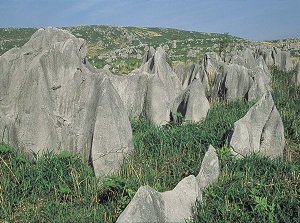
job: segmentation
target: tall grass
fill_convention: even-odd
[[[227,159],[227,164],[223,164],[218,184],[210,187],[206,190],[203,197],[204,202],[197,202],[196,213],[193,222],[286,222],[300,222],[300,201],[299,197],[300,183],[300,158],[285,162],[279,159],[273,160],[257,155],[253,155],[242,160],[232,159]]]
[[[35,163],[30,162],[25,155],[8,146],[0,145],[0,221],[17,222],[96,222],[100,219],[106,220],[106,214],[109,210],[111,201],[103,196],[106,189],[94,175],[92,169],[78,156],[65,152],[58,154],[54,154],[50,152],[45,153],[40,156]],[[109,205],[101,205],[106,202]]]
[[[245,114],[252,103],[247,104],[242,101],[227,103],[214,104],[208,114],[207,119],[199,123],[189,123],[183,124],[169,123],[169,127],[157,127],[143,118],[132,120],[133,136],[135,151],[126,158],[118,174],[105,177],[104,179],[96,179],[91,170],[79,156],[64,152],[60,154],[54,154],[50,152],[45,153],[38,157],[36,163],[30,162],[24,155],[12,148],[1,145],[0,150],[0,175],[1,179],[0,184],[0,208],[1,212],[0,220],[16,222],[99,222],[99,218],[103,222],[114,222],[129,202],[141,185],[149,185],[159,191],[171,190],[182,178],[190,174],[197,174],[204,154],[210,143],[216,146],[222,145],[233,123]]]

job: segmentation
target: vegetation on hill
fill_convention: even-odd
[[[224,36],[228,37],[228,42],[233,43],[236,47],[250,41],[225,34],[210,33],[173,29],[169,28],[141,27],[129,27],[102,25],[93,25],[89,26],[62,27],[68,30],[77,37],[83,38],[87,41],[88,49],[88,58],[91,63],[98,68],[104,67],[105,65],[109,65],[112,72],[118,74],[126,74],[141,65],[145,47],[150,46],[156,47],[163,46],[168,54],[169,61],[175,63],[178,61],[195,62],[199,62],[202,58],[205,52],[214,51],[218,52],[220,42]],[[31,36],[38,28],[0,28],[0,55],[14,47],[19,47],[29,40]]]
[[[141,65],[144,50],[146,46],[163,46],[167,52],[169,62],[174,65],[178,62],[191,62],[198,63],[202,58],[205,52],[215,52],[219,53],[223,50],[224,46],[234,49],[239,49],[251,45],[263,44],[275,46],[281,48],[286,48],[290,50],[293,57],[300,57],[300,39],[298,38],[262,42],[252,41],[229,35],[228,33],[221,34],[181,30],[169,28],[147,27],[131,27],[104,25],[83,25],[72,27],[61,27],[68,30],[77,37],[83,38],[87,41],[88,51],[88,59],[96,68],[102,68],[106,65],[109,65],[109,69],[116,74],[127,74],[134,69]],[[31,36],[38,28],[0,28],[0,55],[14,47],[20,47],[29,40]]]

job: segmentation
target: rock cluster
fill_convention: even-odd
[[[108,173],[118,168],[123,158],[123,154],[133,149],[131,128],[127,113],[122,101],[104,71],[98,71],[88,64],[86,57],[87,50],[83,39],[76,38],[68,32],[54,28],[39,29],[22,48],[10,50],[0,57],[0,84],[1,88],[0,95],[0,127],[1,143],[10,144],[17,147],[27,148],[37,153],[47,150],[54,150],[61,149],[81,153],[93,166],[97,176]]]
[[[142,114],[151,121],[158,125],[166,125],[171,119],[176,118],[176,113],[180,111],[187,120],[198,121],[206,117],[207,112],[209,108],[209,103],[204,93],[205,89],[202,84],[208,85],[207,78],[198,71],[198,67],[191,65],[190,66],[195,68],[185,69],[187,68],[177,69],[182,71],[179,75],[173,71],[173,70],[167,62],[165,52],[163,48],[159,46],[156,50],[150,46],[145,54],[143,63],[141,67],[133,71],[128,75],[120,77],[111,74],[110,77],[111,81],[121,97],[128,112],[135,117],[137,117]],[[188,69],[189,74],[182,73]]]

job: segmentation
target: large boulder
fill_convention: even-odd
[[[213,52],[206,52],[202,61],[202,64],[207,77],[208,77],[209,82],[213,82],[211,81],[214,80],[216,75],[217,75],[220,69],[221,66],[222,68],[223,63],[222,59],[219,57],[217,53]]]
[[[219,160],[215,149],[212,145],[210,145],[207,152],[206,153],[201,164],[200,170],[197,176],[196,177],[198,184],[199,190],[201,191],[211,185],[218,182],[220,168],[219,164]],[[199,193],[202,194],[202,193],[203,192]]]
[[[173,190],[160,193],[148,186],[143,186],[139,188],[132,200],[121,214],[117,220],[117,223],[136,222],[142,223],[155,222],[159,223],[162,222],[185,222],[185,219],[189,218],[193,215],[192,207],[195,203],[197,199],[202,199],[202,190],[213,183],[217,182],[219,174],[219,161],[215,150],[211,145],[204,157],[199,174],[196,176],[191,175],[181,180]]]
[[[284,51],[282,51],[276,48],[274,48],[272,52],[272,53],[274,60],[274,65],[286,71],[290,71],[293,67],[292,62],[290,56],[290,52]]]
[[[243,157],[251,154],[259,152],[267,156],[272,157],[282,156],[285,146],[284,129],[281,117],[274,103],[270,92],[266,92],[256,104],[252,107],[250,109],[244,117],[234,123],[233,133],[230,140],[229,144],[232,149],[232,153],[239,156]]]
[[[241,51],[239,51],[235,52],[230,60],[230,63],[234,64],[238,64],[238,65],[246,67],[247,69],[251,69],[257,66],[257,65],[254,52],[251,50],[247,48],[245,50]]]
[[[167,62],[166,59],[166,55],[165,51],[163,47],[157,47],[155,51],[151,46],[145,54],[144,61],[144,62],[141,67],[133,72],[134,73],[142,74],[146,73],[153,74],[159,78],[166,89],[169,95],[170,99],[171,100],[175,99],[177,93],[181,91],[182,87],[177,75],[176,74]]]
[[[68,150],[76,153],[80,153],[93,165],[96,175],[106,174],[117,169],[122,161],[123,155],[133,149],[131,128],[127,113],[121,99],[104,71],[92,69],[85,57],[87,50],[84,40],[76,38],[66,31],[50,27],[46,29],[39,29],[21,49],[13,49],[0,56],[0,82],[1,86],[0,97],[0,133],[2,137],[1,142],[32,150],[37,153],[47,150]]]

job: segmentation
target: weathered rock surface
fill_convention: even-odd
[[[288,71],[292,69],[293,67],[293,65],[290,56],[290,52],[286,51],[283,51],[275,47],[259,47],[261,48],[257,49],[257,54],[262,56],[264,59],[268,67],[276,66],[283,70]]]
[[[223,63],[222,59],[219,57],[217,53],[213,52],[208,52],[207,54],[206,52],[202,61],[202,63],[204,67],[206,74],[207,75],[209,80],[213,80],[216,74],[217,74],[220,67]]]
[[[212,99],[215,99],[219,97],[223,99],[229,100],[231,101],[237,98],[244,98],[247,93],[249,90],[251,82],[248,73],[248,69],[243,66],[242,66],[235,64],[230,64],[228,65],[224,65],[223,68],[223,72],[219,74],[218,75],[215,79],[215,80],[212,92]]]
[[[226,64],[222,64],[222,70],[221,68],[215,77],[214,82],[211,93],[211,98],[214,100],[219,98],[231,101],[239,98],[243,98],[249,100],[259,99],[266,91],[270,90],[270,72],[266,64],[261,55],[257,55],[251,50],[247,49],[244,51],[239,51],[228,57],[225,61],[230,61]]]
[[[181,113],[186,120],[191,120],[196,122],[200,121],[205,118],[210,107],[209,101],[208,100],[205,95],[205,88],[202,84],[200,79],[195,79],[190,86],[179,95],[175,100],[173,106],[172,112],[172,116],[174,121],[177,121],[177,113]]]
[[[282,120],[278,112],[274,103],[270,92],[266,92],[262,97],[254,106],[250,108],[250,109],[245,116],[236,122],[235,122],[232,136],[229,143],[233,154],[244,157],[253,153],[259,152],[265,155],[272,157],[282,156],[285,144],[284,131]]]
[[[170,121],[170,114],[175,99],[182,89],[180,81],[175,73],[166,61],[165,51],[160,46],[155,50],[151,46],[146,52],[143,65],[128,75],[121,77],[113,75],[109,76],[115,88],[118,92],[122,99],[128,112],[137,117],[142,114],[151,121],[158,125],[163,125]]]
[[[300,84],[300,62],[298,61],[297,65],[296,65],[294,73],[292,77],[292,81],[291,79],[292,84],[297,85],[295,86],[299,86]]]
[[[208,150],[205,155],[202,162],[200,170],[197,176],[196,177],[200,191],[201,191],[210,185],[217,183],[219,176],[219,170],[220,170],[218,157],[216,151],[214,147],[210,145]]]
[[[163,48],[159,47],[154,51],[153,47],[150,47],[144,58],[144,64],[138,69],[133,72],[140,74],[146,73],[153,74],[159,78],[166,89],[169,95],[169,97],[171,101],[175,99],[177,93],[181,91],[182,89],[180,81],[177,76],[176,74],[167,62],[166,59],[166,54]]]
[[[84,40],[76,38],[68,32],[52,27],[38,30],[26,44],[21,49],[13,49],[0,56],[0,128],[1,142],[10,144],[19,147],[25,147],[37,153],[47,149],[52,150],[67,150],[78,153],[82,153],[89,162],[93,165],[96,175],[108,173],[118,168],[123,158],[123,154],[133,149],[131,128],[128,117],[122,101],[104,71],[100,71],[93,68],[88,63],[85,56],[87,51]]]
[[[178,63],[174,68],[174,71],[177,75],[179,79],[181,82],[183,90],[187,88],[193,81],[195,79],[200,79],[203,86],[205,86],[206,90],[207,91],[211,90],[210,89],[207,75],[202,64],[201,65],[197,64],[190,63],[186,64],[182,63]]]
[[[173,190],[160,193],[148,186],[141,186],[130,203],[118,218],[117,223],[129,222],[131,223],[136,222],[143,223],[154,222],[185,222],[186,219],[192,216],[192,207],[197,199],[201,199],[201,190],[213,183],[217,182],[219,174],[219,164],[217,155],[215,149],[211,146],[210,146],[203,160],[200,171],[197,177],[191,175],[185,178],[177,184],[177,185]]]

